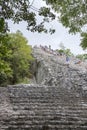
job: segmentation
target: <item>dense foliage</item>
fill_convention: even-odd
[[[31,74],[29,70],[30,64],[30,63],[33,59],[33,57],[31,55],[32,50],[31,46],[28,45],[27,42],[26,38],[23,36],[21,32],[17,31],[16,33],[3,35],[4,36],[0,37],[0,85],[13,84],[20,82],[22,79],[22,81],[26,78],[28,78],[28,80]]]
[[[12,69],[11,69],[9,61],[11,57],[11,50],[9,50],[9,43],[8,45],[9,37],[8,38],[7,34],[3,34],[5,35],[0,35],[0,84],[2,84],[6,82],[8,78],[10,78],[12,75]]]

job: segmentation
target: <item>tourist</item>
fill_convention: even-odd
[[[69,62],[70,60],[69,56],[66,56],[66,62]]]

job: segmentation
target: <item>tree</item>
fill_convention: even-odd
[[[82,31],[82,27],[84,27],[87,23],[87,0],[45,0],[48,5],[52,5],[51,6],[58,14],[59,12],[58,18],[63,25],[68,28],[69,28],[69,32],[72,33],[74,33]]]
[[[9,38],[7,34],[3,34],[5,35],[0,35],[0,84],[2,85],[4,82],[4,85],[7,84],[8,79],[12,77],[12,70],[10,66],[10,62],[9,61],[11,57],[11,50],[9,50],[9,41],[8,43],[9,39]]]
[[[3,19],[6,24],[7,20],[11,19],[14,23],[18,23],[24,20],[26,23],[27,21],[27,29],[33,32],[37,31],[40,32],[46,32],[47,34],[47,29],[45,27],[44,22],[49,22],[49,20],[51,20],[55,19],[55,15],[51,12],[50,8],[44,7],[39,8],[41,9],[37,9],[37,8],[33,6],[33,1],[31,4],[30,0],[14,0],[16,1],[10,0],[0,0],[0,21],[3,22],[2,19]],[[42,18],[41,22],[38,22],[37,19],[37,13],[39,17],[43,17]],[[51,33],[55,31],[51,29],[49,29],[49,33],[50,31]]]
[[[69,33],[74,33],[74,34],[78,32],[80,32],[82,38],[81,40],[81,44],[80,44],[83,49],[86,49],[87,47],[87,0],[43,0],[46,1],[47,5],[51,5],[52,9],[54,9],[59,15],[58,14],[58,19],[63,25],[64,26],[69,29]],[[86,31],[84,33],[84,26],[85,28]]]
[[[60,46],[59,44],[60,49],[58,49],[58,51],[60,54],[64,54],[68,56],[73,56],[73,53],[69,50],[71,49],[67,49],[62,42],[61,44],[60,42]]]
[[[31,4],[30,0],[17,0],[13,1],[9,0],[1,0],[0,3],[0,18],[3,18],[4,20],[8,20],[10,19],[14,21],[14,23],[18,23],[24,20],[25,21],[28,23],[27,29],[32,30],[30,31],[34,31],[43,32],[41,31],[47,32],[47,31],[44,26],[44,22],[49,22],[51,18],[51,20],[55,19],[55,15],[52,12],[50,7],[42,7],[38,10],[37,8],[33,6],[33,1]],[[42,0],[47,2],[46,3],[46,4],[51,6],[53,10],[59,14],[58,17],[58,18],[60,21],[64,26],[69,28],[69,32],[73,32],[74,33],[79,32],[83,29],[81,28],[87,24],[87,0]],[[36,18],[37,20],[37,14],[42,17],[43,20],[42,21],[40,24],[38,24]]]
[[[31,46],[28,45],[28,42],[26,38],[24,37],[20,31],[18,31],[15,33],[9,34],[10,39],[9,41],[10,45],[10,49],[12,52],[12,58],[10,60],[11,68],[13,72],[13,74],[11,80],[12,84],[17,83],[22,79],[22,81],[25,77],[29,78],[30,74],[29,69],[30,63],[33,59],[32,55],[31,54],[32,50]]]
[[[87,50],[87,33],[86,32],[82,32],[84,33],[81,33],[81,37],[82,37],[80,46],[85,50],[86,48]]]
[[[24,20],[25,21],[27,22],[27,29],[33,32],[38,31],[39,33],[43,32],[47,33],[48,31],[45,27],[45,23],[48,22],[53,21],[55,19],[55,15],[51,9],[53,9],[58,15],[58,20],[67,28],[68,28],[70,33],[74,33],[74,34],[78,32],[82,33],[83,29],[83,27],[86,27],[87,23],[87,0],[42,0],[47,2],[46,3],[46,4],[51,6],[46,7],[42,7],[38,9],[37,8],[33,6],[33,2],[31,3],[30,4],[30,0],[17,0],[13,1],[9,0],[0,0],[0,29],[4,20],[5,25],[4,29],[7,30],[7,20],[11,19],[14,23],[19,23]],[[49,31],[51,34],[55,32],[55,30],[53,29],[49,29]],[[41,21],[42,22],[38,22],[37,14],[40,17]]]
[[[24,80],[26,78],[28,78],[29,79],[31,75],[30,68],[30,64],[33,59],[32,54],[31,56],[32,50],[31,46],[28,45],[27,39],[23,36],[21,32],[17,31],[18,32],[14,33],[2,35],[2,37],[0,37],[0,85],[3,86],[4,86],[8,84],[14,84]]]
[[[44,26],[44,22],[49,22],[51,18],[51,20],[55,19],[55,15],[52,12],[50,7],[52,7],[53,10],[58,13],[58,18],[63,25],[68,28],[69,28],[69,32],[76,33],[76,32],[80,32],[82,29],[87,23],[87,0],[42,0],[47,2],[45,3],[48,5],[50,5],[48,9],[48,7],[42,7],[39,9],[33,6],[33,1],[31,4],[30,0],[17,0],[13,1],[9,0],[1,0],[0,3],[0,19],[3,18],[4,20],[8,20],[10,19],[14,21],[16,23],[18,23],[24,20],[25,21],[28,23],[27,29],[32,30],[30,31],[34,31],[43,32],[41,31],[47,32],[47,31]],[[36,18],[37,20],[37,14],[42,17],[42,22],[39,24],[38,25]]]
[[[75,57],[80,58],[78,59],[85,61],[83,60],[87,60],[87,54],[79,54]]]
[[[65,49],[65,54],[68,56],[73,56],[73,54],[70,49]]]

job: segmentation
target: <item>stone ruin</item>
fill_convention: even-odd
[[[40,48],[34,48],[33,54],[35,58],[35,60],[33,64],[32,63],[32,68],[34,75],[34,76],[31,83],[29,84],[22,84],[4,87],[0,87],[0,130],[87,130],[87,71],[85,67],[79,65],[75,65],[72,61],[68,66],[65,62],[65,57],[57,56],[55,56],[46,52],[45,52]]]

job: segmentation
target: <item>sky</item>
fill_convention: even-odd
[[[80,45],[80,40],[81,38],[79,34],[73,35],[68,33],[68,29],[65,28],[65,26],[64,28],[62,24],[57,21],[55,21],[48,25],[51,26],[49,27],[56,28],[56,32],[53,34],[52,35],[48,34],[41,33],[41,34],[34,32],[36,33],[31,32],[27,30],[26,29],[26,23],[24,22],[19,23],[21,24],[13,24],[11,20],[10,19],[8,23],[9,27],[11,33],[18,31],[16,30],[20,30],[27,39],[29,44],[30,45],[34,46],[35,45],[39,46],[40,45],[47,45],[47,46],[51,45],[51,48],[54,49],[59,49],[60,43],[64,43],[63,44],[66,48],[70,49],[73,54],[78,55],[76,54],[81,54],[85,53],[79,45]],[[33,6],[37,7],[38,9],[41,5],[42,6],[46,4],[43,2],[41,2],[37,0],[33,0],[32,2],[31,0],[31,4],[33,1]]]

